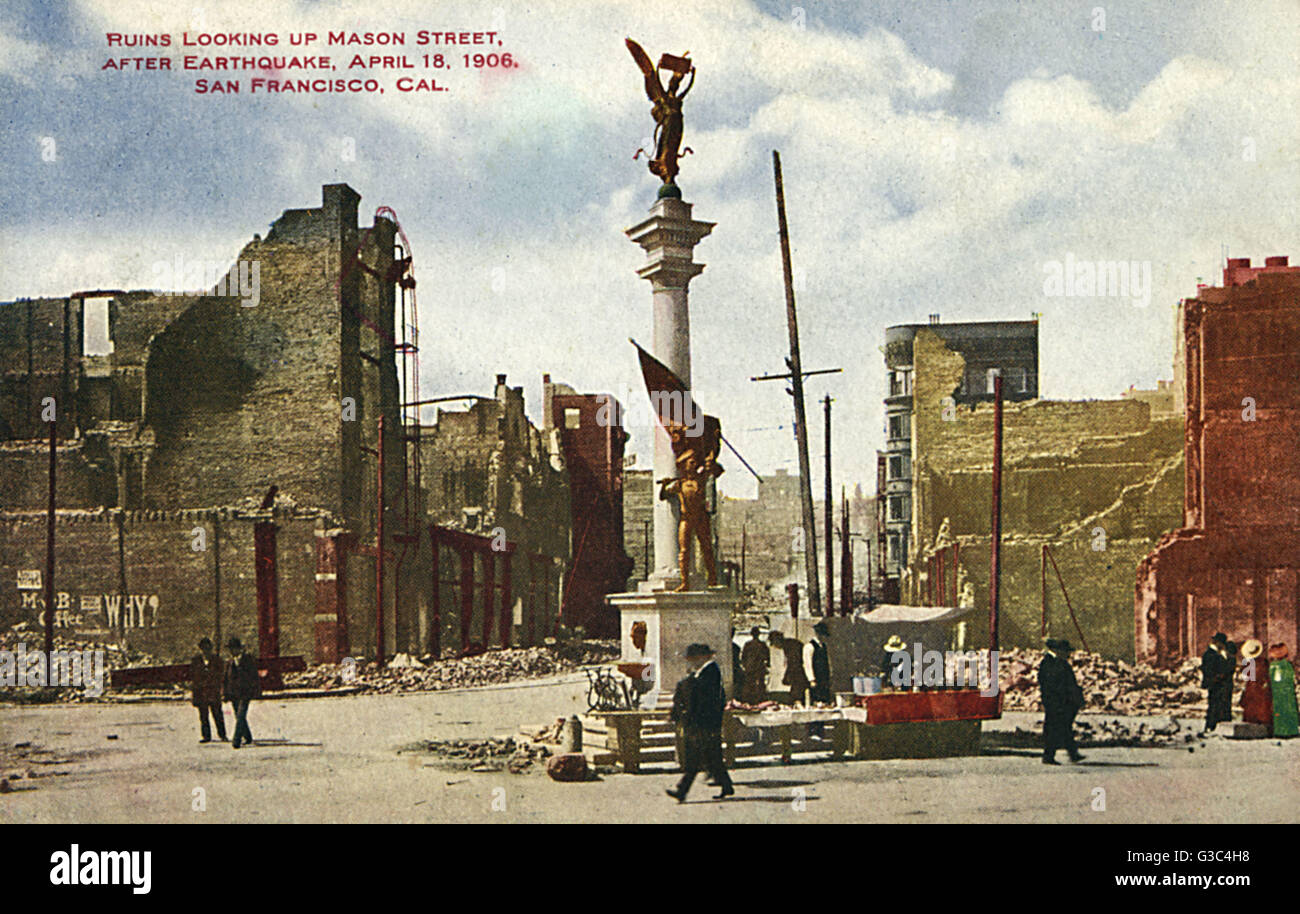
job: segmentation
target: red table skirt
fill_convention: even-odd
[[[977,690],[937,690],[914,692],[889,692],[855,697],[855,704],[867,707],[867,724],[881,724],[905,722],[943,721],[978,719],[994,719],[1001,716],[1001,695],[984,696]]]

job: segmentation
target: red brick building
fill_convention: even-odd
[[[604,602],[607,594],[625,591],[633,560],[624,552],[623,483],[624,446],[628,437],[622,426],[622,407],[612,395],[579,394],[567,385],[552,383],[549,373],[543,376],[544,429],[558,431],[569,475],[572,531],[572,558],[563,589],[560,620],[567,626],[582,626],[591,637],[619,637],[619,613]]]
[[[1300,616],[1300,446],[1300,267],[1288,266],[1286,257],[1268,257],[1263,267],[1251,267],[1249,259],[1229,259],[1221,287],[1203,287],[1180,307],[1186,399],[1184,527],[1166,535],[1138,567],[1135,597],[1135,638],[1137,659],[1168,665],[1201,652],[1214,632],[1223,631],[1236,642],[1254,636],[1266,644],[1281,641],[1295,647]]]

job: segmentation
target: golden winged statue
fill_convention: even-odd
[[[646,94],[653,104],[651,112],[656,124],[655,137],[656,150],[648,165],[650,171],[661,178],[665,185],[673,185],[678,171],[678,160],[681,154],[692,152],[689,148],[681,149],[683,134],[683,100],[694,84],[695,70],[688,57],[689,52],[679,57],[667,54],[662,55],[659,66],[655,66],[645,51],[636,41],[628,38],[625,43],[644,76]],[[660,69],[668,69],[673,73],[665,89],[659,74]],[[685,88],[681,88],[682,79],[689,75]]]

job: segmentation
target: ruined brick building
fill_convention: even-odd
[[[1252,267],[1248,259],[1229,259],[1221,287],[1205,287],[1179,307],[1184,377],[1180,379],[1186,405],[1184,437],[1185,465],[1181,527],[1165,535],[1138,566],[1134,608],[1137,656],[1166,665],[1200,653],[1217,630],[1238,641],[1253,637],[1267,644],[1282,641],[1295,648],[1300,622],[1300,411],[1300,267],[1289,266],[1287,257],[1268,257],[1263,267]]]
[[[364,230],[357,223],[359,196],[346,185],[325,186],[321,208],[286,211],[265,236],[246,244],[229,274],[212,292],[236,292],[241,265],[255,265],[259,288],[255,304],[240,294],[77,293],[64,299],[23,300],[0,304],[0,357],[6,367],[0,399],[0,568],[0,620],[35,619],[43,599],[31,583],[43,570],[47,461],[42,411],[52,397],[58,415],[57,623],[80,634],[123,639],[142,650],[173,658],[191,650],[195,633],[236,633],[258,642],[252,529],[268,520],[279,526],[279,650],[311,656],[337,647],[338,630],[317,627],[319,564],[329,538],[374,536],[376,473],[364,449],[375,450],[379,416],[387,417],[393,451],[399,448],[397,386],[392,350],[396,278],[393,223],[381,217]],[[107,323],[108,352],[87,352],[87,318]],[[259,508],[271,485],[280,491],[271,508]],[[345,397],[355,406],[355,421],[342,421]],[[366,639],[364,619],[352,637]]]
[[[572,554],[562,598],[561,619],[567,626],[582,627],[589,635],[618,638],[620,621],[618,612],[604,602],[606,595],[625,591],[634,561],[624,551],[624,447],[629,437],[623,428],[622,405],[611,395],[580,394],[568,385],[552,382],[550,374],[543,376],[544,430],[558,435],[569,477]]]
[[[1139,399],[1052,401],[1035,397],[1004,405],[1000,642],[1005,646],[1041,645],[1044,609],[1048,634],[1086,641],[1091,649],[1113,658],[1134,659],[1131,605],[1132,571],[1165,532],[1177,526],[1181,515],[1182,418],[1154,413],[1150,404]],[[914,333],[910,443],[912,504],[907,520],[908,560],[901,579],[903,600],[913,603],[988,605],[990,555],[993,406],[983,400],[953,404],[971,373],[965,359],[927,327]],[[986,643],[986,618],[978,613],[967,632],[972,643]],[[1060,585],[1063,581],[1084,638],[1078,636]]]
[[[348,185],[325,185],[320,208],[289,210],[245,246],[225,277],[196,294],[101,290],[0,304],[0,625],[42,619],[50,408],[57,414],[55,626],[69,634],[123,642],[167,661],[188,658],[198,637],[238,635],[262,651],[331,662],[345,655],[460,652],[541,639],[555,628],[570,550],[569,484],[561,435],[538,432],[523,415],[522,393],[499,380],[494,397],[465,413],[422,428],[402,400],[399,363],[416,349],[406,336],[414,321],[412,258],[391,210],[381,207],[368,227],[358,225],[359,196]]]

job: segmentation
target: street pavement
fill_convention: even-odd
[[[837,761],[811,754],[791,764],[742,765],[734,773],[737,797],[717,802],[701,777],[686,804],[678,805],[662,792],[676,780],[676,774],[607,774],[587,783],[553,783],[537,765],[522,775],[460,771],[426,754],[398,751],[423,740],[518,735],[519,725],[543,724],[582,710],[587,680],[570,676],[536,683],[447,692],[258,701],[248,715],[257,745],[234,750],[228,743],[198,744],[197,712],[186,702],[164,701],[0,707],[0,772],[29,767],[36,776],[13,781],[14,792],[0,795],[0,824],[39,822],[332,822],[1067,822],[1296,822],[1300,812],[1300,740],[1233,741],[1216,738],[1178,749],[1092,748],[1080,765],[1043,766],[1034,748],[1011,736],[1017,727],[1030,728],[1038,715],[1013,713],[986,724],[980,757],[929,760]],[[14,761],[14,745],[25,741],[46,752],[47,765]]]

